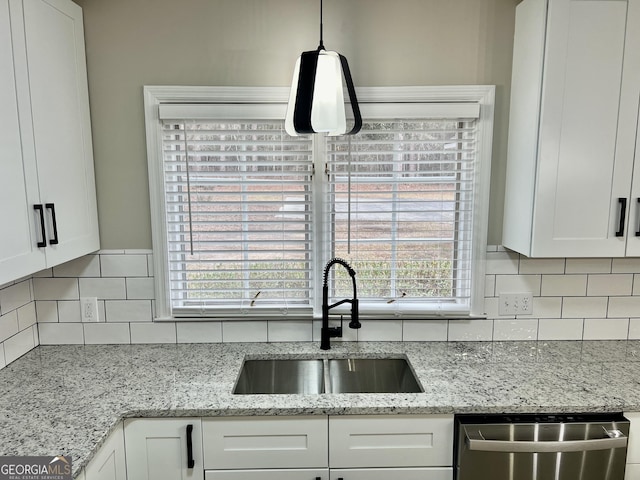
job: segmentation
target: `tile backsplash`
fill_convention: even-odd
[[[155,304],[154,297],[152,252],[148,250],[104,250],[0,287],[0,369],[39,344],[109,344],[314,341],[319,339],[319,321],[225,321],[153,322]],[[500,247],[489,247],[486,255],[485,318],[469,320],[407,320],[399,319],[367,321],[359,331],[346,329],[344,340],[379,341],[464,341],[640,339],[640,258],[620,259],[529,259]],[[520,293],[531,292],[533,298],[531,315],[499,315],[499,297],[501,293]],[[80,297],[98,297],[98,322],[82,322]]]
[[[36,322],[36,311],[33,293],[32,278],[23,279],[0,286],[0,369],[26,353],[39,344]]]

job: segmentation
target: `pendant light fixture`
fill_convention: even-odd
[[[320,0],[320,41],[317,50],[303,52],[296,62],[285,121],[285,129],[290,136],[297,136],[301,134],[325,133],[330,136],[355,134],[361,129],[362,121],[353,83],[347,60],[344,56],[336,52],[325,50],[323,42],[322,0]]]

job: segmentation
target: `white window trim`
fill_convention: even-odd
[[[474,216],[473,234],[478,241],[474,245],[474,281],[471,299],[471,317],[483,316],[485,258],[488,218],[489,196],[495,101],[495,86],[468,86],[399,87],[362,87],[357,89],[359,103],[429,102],[440,103],[473,102],[480,106],[477,134],[479,157],[484,163],[479,166],[475,203],[477,210]],[[160,158],[162,151],[161,122],[159,116],[159,105],[177,103],[249,103],[254,104],[287,103],[289,96],[290,87],[209,87],[179,86],[144,86],[144,99],[147,155],[151,160]],[[150,195],[157,207],[151,210],[156,309],[155,321],[174,320],[170,313],[167,271],[168,260],[164,229],[165,217],[162,162],[150,161],[148,170]],[[207,320],[206,318],[188,319],[183,318],[179,320]],[[431,312],[426,318],[440,316]],[[447,316],[445,311],[441,316]]]

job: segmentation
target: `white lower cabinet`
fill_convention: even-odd
[[[160,419],[129,419],[124,422],[125,435],[127,476],[130,480],[202,480],[204,476],[204,471],[202,447],[202,430],[200,418],[162,418]]]
[[[205,471],[205,480],[329,480],[329,471],[326,467],[325,469],[268,469],[246,470],[229,470],[225,471],[209,470]]]
[[[453,415],[392,415],[330,416],[309,416],[217,417],[198,419],[131,419],[125,421],[126,459],[128,478],[132,480],[340,480],[451,480],[453,476],[452,462],[453,450]],[[191,425],[193,468],[187,468],[187,425]]]
[[[125,448],[123,424],[119,423],[115,430],[113,431],[91,461],[87,465],[84,472],[86,480],[127,480],[127,475],[125,457]]]
[[[432,467],[434,468],[382,468],[360,469],[332,469],[330,473],[330,480],[452,480],[452,467],[444,468]]]

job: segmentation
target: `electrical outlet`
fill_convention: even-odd
[[[99,322],[98,307],[97,297],[81,297],[80,300],[81,314],[81,318],[82,322]]]
[[[532,294],[530,291],[525,293],[517,293],[499,294],[499,315],[533,315]]]

